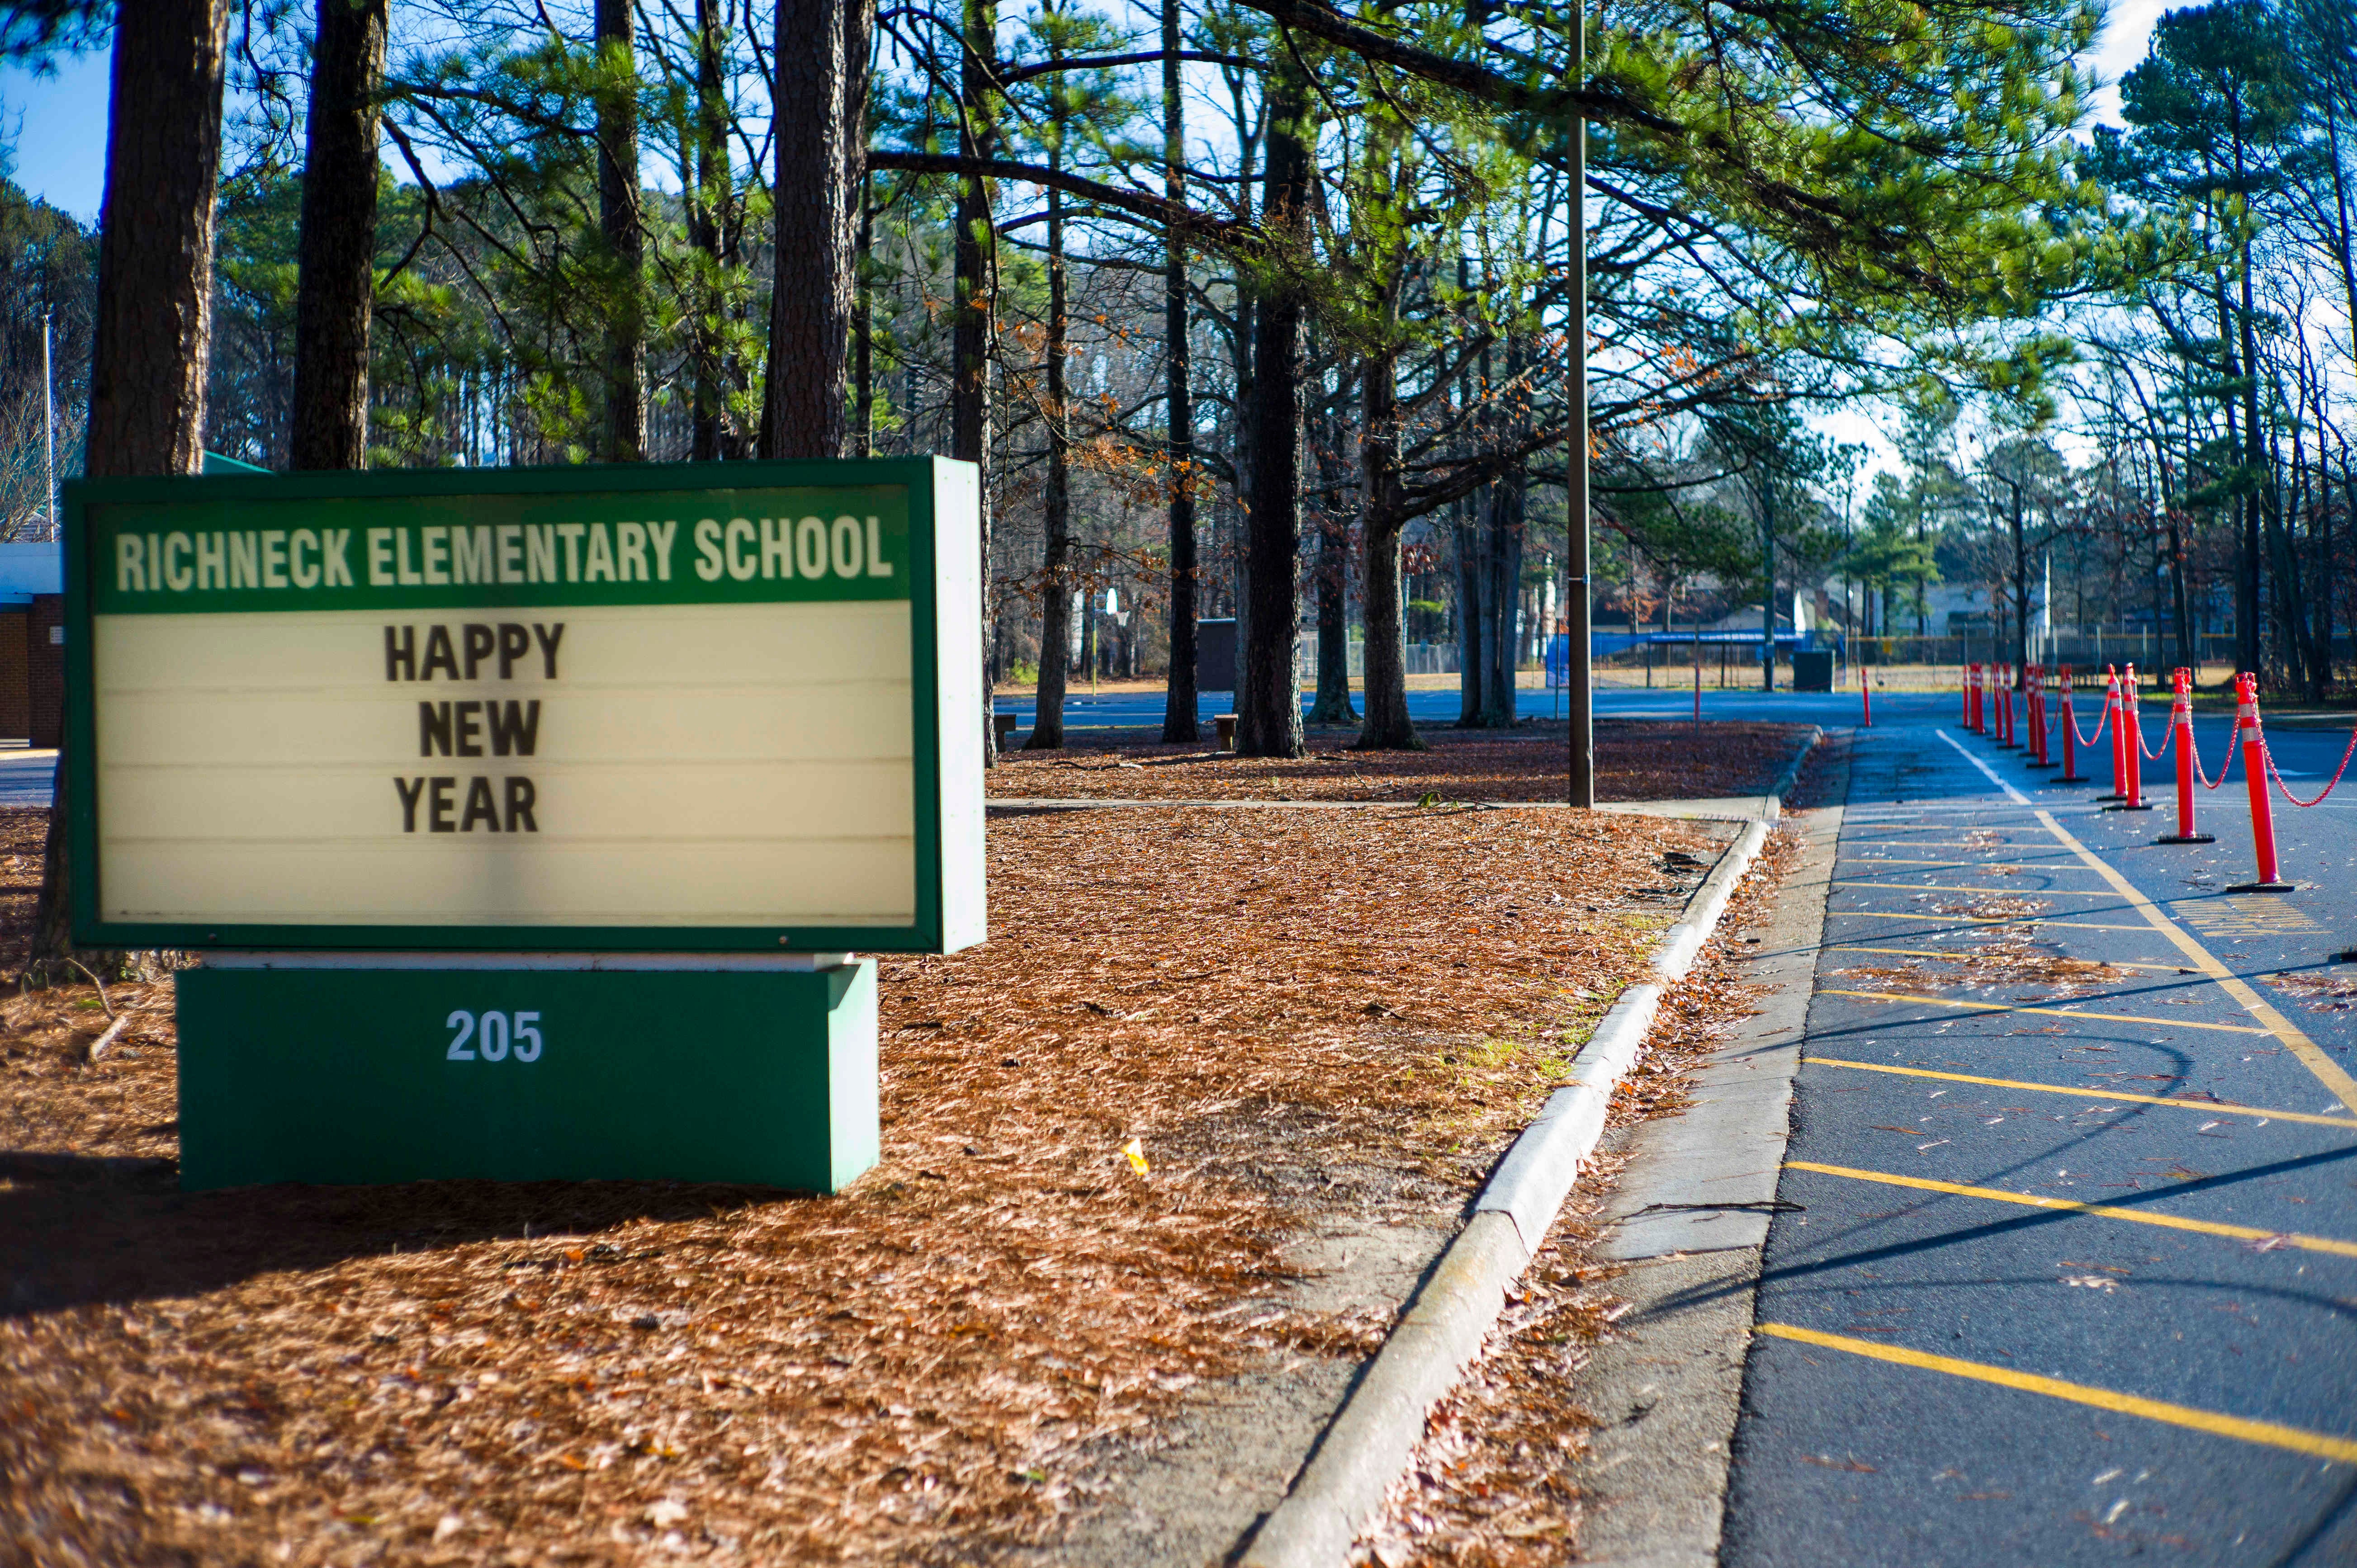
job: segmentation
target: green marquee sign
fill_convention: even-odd
[[[904,461],[397,472],[92,482],[68,487],[69,783],[77,939],[93,945],[536,950],[950,950],[983,938],[977,479],[968,464]]]

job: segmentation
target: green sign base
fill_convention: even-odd
[[[816,969],[199,967],[178,976],[182,1187],[190,1190],[264,1183],[375,1184],[446,1178],[658,1180],[754,1184],[823,1193],[840,1189],[878,1159],[876,964],[863,961]]]

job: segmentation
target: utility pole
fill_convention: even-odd
[[[51,332],[52,312],[45,311],[43,317],[43,359],[45,438],[45,502],[48,530],[51,539],[62,539],[58,507],[54,418],[54,394],[51,356]]]
[[[1585,810],[1595,805],[1591,651],[1591,550],[1589,516],[1585,228],[1585,123],[1575,97],[1570,126],[1568,330],[1567,395],[1570,405],[1566,471],[1567,706],[1569,714],[1568,803]],[[1574,10],[1574,67],[1571,79],[1575,93],[1584,78],[1585,26],[1584,4]]]

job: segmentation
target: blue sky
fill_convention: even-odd
[[[109,79],[107,56],[102,53],[58,61],[55,75],[42,77],[20,69],[0,69],[0,133],[15,158],[14,178],[30,193],[87,221],[95,220],[102,192]]]
[[[95,220],[102,189],[109,79],[104,54],[59,60],[54,74],[44,78],[19,69],[0,69],[0,139],[13,152],[16,181],[30,193],[86,220]],[[2111,18],[2092,61],[2104,80],[2114,82],[2142,58],[2150,27],[2169,0],[2115,0]],[[2116,119],[2116,93],[2106,90],[2095,102],[2099,118]]]

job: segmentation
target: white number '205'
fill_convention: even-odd
[[[452,1010],[444,1026],[455,1031],[446,1052],[446,1060],[506,1060],[512,1050],[513,1060],[526,1064],[537,1060],[543,1052],[543,1037],[537,1026],[542,1015],[534,1011],[520,1011],[511,1015],[490,1010],[479,1015],[465,1010]],[[468,1045],[471,1039],[479,1046],[479,1054]]]

